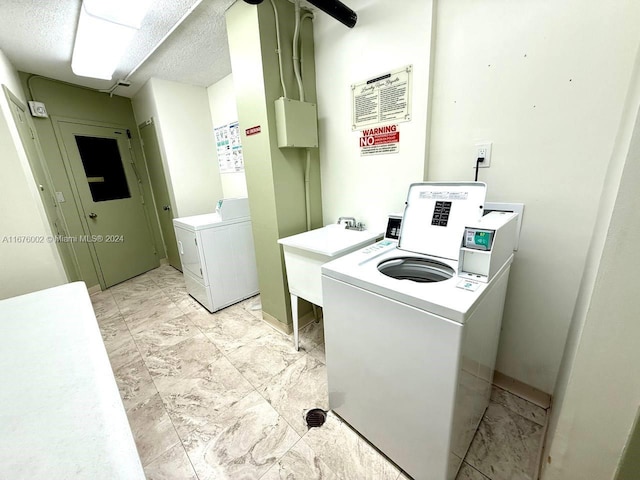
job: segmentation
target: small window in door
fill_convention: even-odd
[[[75,135],[75,137],[87,180],[94,202],[100,202],[131,197],[118,146],[116,139]]]

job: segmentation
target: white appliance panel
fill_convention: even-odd
[[[237,224],[237,234],[235,239],[235,243],[239,253],[237,261],[237,268],[240,273],[239,280],[241,291],[246,292],[253,292],[258,293],[259,288],[255,252],[251,222],[244,222]]]
[[[467,224],[482,217],[486,191],[486,184],[479,182],[433,183],[426,182],[413,184],[409,188],[406,207],[404,212],[398,249],[439,257],[458,260],[459,248],[464,229]]]
[[[175,232],[183,269],[203,281],[204,277],[202,268],[200,251],[197,242],[197,236],[196,231],[178,227],[176,225]]]
[[[457,383],[462,332],[462,325],[323,275],[326,351],[330,407],[370,441],[416,479],[445,480],[448,467],[452,420]]]
[[[205,259],[208,282],[210,287],[214,305],[219,308],[233,303],[239,291],[238,272],[236,261],[238,254],[234,236],[235,224],[206,230],[201,233],[203,249],[207,252]]]

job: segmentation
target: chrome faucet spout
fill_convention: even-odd
[[[336,223],[340,224],[343,221],[347,222],[346,223],[346,228],[349,229],[354,228],[356,225],[356,219],[353,217],[339,217],[338,222]]]

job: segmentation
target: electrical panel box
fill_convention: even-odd
[[[318,147],[317,119],[317,109],[316,104],[312,103],[299,101],[280,97],[275,102],[275,107],[278,145],[281,149],[287,147],[294,148],[314,148]]]

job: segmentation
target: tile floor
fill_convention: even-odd
[[[91,297],[115,376],[147,477],[151,480],[263,479],[404,480],[409,478],[331,413],[323,427],[307,430],[303,414],[312,407],[328,408],[326,375],[322,323],[313,323],[301,331],[301,351],[295,352],[291,339],[260,320],[259,297],[249,299],[211,315],[187,294],[181,273],[171,267],[164,266]],[[457,478],[461,480],[533,480],[546,414],[545,410],[495,387],[491,402]]]

